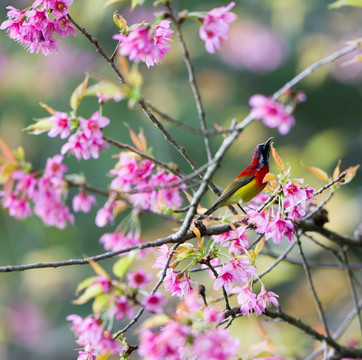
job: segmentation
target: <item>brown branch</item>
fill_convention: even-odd
[[[341,57],[358,49],[362,43],[362,40],[357,40],[352,44],[347,46],[337,51],[336,51],[322,59],[314,63],[300,73],[291,80],[284,85],[281,89],[274,93],[273,97],[275,100],[279,98],[286,91],[294,86],[298,83],[304,78],[308,76],[313,72],[319,68],[327,64],[331,63]]]
[[[348,357],[355,358],[362,357],[362,348],[358,348],[344,347],[340,345],[334,340],[330,337],[327,337],[321,334],[316,331],[311,327],[300,320],[293,317],[281,311],[271,311],[267,309],[263,312],[267,316],[274,319],[281,319],[286,322],[300,329],[305,333],[311,336],[317,340],[322,342],[326,342],[330,346],[336,350],[342,357]]]
[[[178,20],[172,7],[168,1],[164,4],[169,11],[169,15],[175,26],[176,32],[179,42],[182,54],[188,73],[189,81],[194,97],[199,117],[202,131],[206,132],[207,128],[206,124],[205,113],[200,94],[196,80],[196,78],[192,62],[191,61],[190,55],[183,37],[179,19]],[[211,161],[212,155],[210,144],[209,135],[205,132],[204,139],[205,145],[208,161]]]
[[[82,259],[75,259],[53,262],[34,263],[32,264],[16,265],[0,266],[0,272],[8,272],[21,271],[33,269],[49,268],[53,268],[76,265],[85,265],[89,264],[88,258],[97,262],[106,259],[111,258],[118,255],[127,253],[134,250],[142,250],[142,249],[158,247],[165,244],[180,244],[188,240],[196,238],[196,235],[190,229],[184,236],[175,238],[176,234],[172,234],[167,237],[125,248],[120,250],[108,252]],[[217,235],[231,230],[230,226],[226,224],[211,227],[206,229],[206,233],[204,235],[208,236]]]
[[[297,234],[296,237],[297,243],[302,261],[304,269],[310,289],[314,299],[320,319],[324,327],[327,334],[327,337],[330,338],[330,333],[325,315],[323,308],[315,289],[312,279],[309,267],[304,253],[300,239],[300,235]]]

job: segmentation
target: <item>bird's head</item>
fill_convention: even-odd
[[[257,145],[257,146],[254,153],[254,157],[258,159],[259,163],[260,164],[265,165],[263,164],[268,164],[270,151],[271,145],[271,143],[273,139],[273,137],[270,137],[265,143]]]

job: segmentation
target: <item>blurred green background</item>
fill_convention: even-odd
[[[239,19],[231,26],[230,41],[215,55],[208,55],[198,35],[198,25],[189,21],[183,25],[186,41],[193,59],[209,128],[215,124],[227,127],[234,118],[240,121],[249,113],[248,98],[255,93],[270,95],[299,72],[315,61],[344,46],[344,42],[361,35],[362,10],[347,7],[336,10],[327,10],[328,2],[297,0],[246,0],[238,3],[234,9]],[[284,161],[292,166],[293,177],[304,177],[307,183],[317,188],[324,185],[301,165],[301,161],[310,166],[318,166],[331,174],[338,161],[342,159],[342,169],[360,163],[362,158],[362,67],[360,63],[346,66],[340,64],[355,57],[355,53],[317,71],[299,84],[297,89],[305,91],[308,99],[295,110],[296,125],[287,136],[280,136],[276,130],[264,127],[260,121],[252,123],[226,154],[222,166],[214,177],[215,183],[223,188],[249,161],[253,147],[271,136],[275,137],[274,144]],[[59,54],[47,57],[29,54],[2,31],[0,35],[0,136],[12,148],[23,146],[28,160],[37,168],[43,168],[47,157],[59,153],[63,140],[50,138],[46,135],[33,136],[21,130],[37,119],[48,115],[38,104],[44,102],[59,111],[69,111],[69,99],[73,89],[83,80],[86,70],[97,73],[116,81],[107,64],[98,56],[93,47],[81,34],[61,40]],[[0,360],[76,359],[74,338],[65,319],[68,314],[76,312],[84,316],[90,312],[90,306],[75,306],[71,304],[77,283],[94,272],[86,266],[0,274]],[[114,227],[99,229],[94,224],[95,209],[90,215],[77,214],[75,225],[62,230],[45,227],[36,216],[22,222],[11,219],[3,209],[0,213],[0,266],[75,258],[102,253],[104,248],[97,242],[102,233],[112,231]],[[145,79],[143,94],[147,100],[172,117],[199,128],[199,121],[176,39],[173,35],[172,50],[161,64],[150,69],[140,66]],[[151,19],[155,10],[149,0],[144,7],[130,12],[126,1],[104,8],[105,0],[82,0],[71,6],[70,13],[76,21],[96,37],[109,55],[116,44],[112,37],[118,31],[112,20],[112,14],[116,10],[125,17],[129,24]],[[129,110],[125,102],[113,103],[105,103],[104,114],[113,121],[104,134],[118,140],[129,143],[129,132],[123,123],[127,122],[136,131],[142,126],[155,156],[165,162],[173,161],[186,173],[190,172],[188,166],[139,110]],[[279,293],[283,309],[313,325],[319,324],[301,268],[286,264],[281,266],[264,281],[268,288]],[[253,319],[241,320],[231,327],[233,334],[241,338],[244,350],[251,344],[261,343],[265,335],[263,331],[272,329],[272,341],[283,355],[295,358],[296,354],[311,352],[313,346],[310,339],[288,325],[266,323]],[[362,176],[360,171],[352,183],[340,190],[328,205],[330,223],[326,226],[343,234],[351,234],[361,221],[362,195]],[[314,270],[313,274],[332,326],[336,327],[344,317],[351,305],[347,280],[341,270]],[[109,183],[108,170],[114,166],[117,149],[111,148],[101,154],[101,161],[76,161],[72,156],[65,160],[70,172],[84,172],[89,182],[104,189]],[[200,166],[206,161],[202,138],[166,124],[167,129],[188,151]],[[170,233],[173,228],[154,215],[142,216],[143,239],[148,241]],[[182,0],[174,2],[176,7],[193,11],[208,10],[229,2]],[[96,98],[86,98],[78,112],[86,118],[98,109]],[[6,5],[24,8],[32,3],[21,0],[0,2],[0,23],[6,19]],[[306,245],[309,257],[330,261],[330,256],[324,258],[316,247]],[[201,204],[206,207],[215,200],[214,194],[208,193]],[[212,147],[215,152],[222,140],[222,135],[212,137]],[[273,260],[266,258],[257,262],[260,271]],[[101,262],[106,269],[110,270],[113,260]],[[354,254],[350,262],[359,262],[358,254]],[[106,200],[98,197],[98,207]],[[275,251],[279,251],[287,245],[282,243]],[[345,341],[354,337],[352,330]],[[147,261],[152,264],[152,256]]]

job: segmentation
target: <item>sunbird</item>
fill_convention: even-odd
[[[221,207],[237,204],[244,213],[245,213],[244,209],[240,206],[240,202],[245,204],[251,200],[263,190],[267,183],[263,181],[266,175],[269,171],[269,166],[268,162],[271,145],[271,140],[274,138],[270,138],[264,143],[256,146],[252,160],[250,164],[235,178],[231,184],[227,186],[213,206],[208,209],[205,213],[201,215],[201,218],[209,215]]]

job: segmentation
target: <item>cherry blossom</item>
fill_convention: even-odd
[[[205,48],[208,53],[214,53],[215,49],[220,49],[221,45],[221,41],[224,41],[228,39],[228,33],[230,24],[236,20],[236,15],[229,11],[235,6],[235,2],[231,2],[226,6],[215,8],[213,9],[201,18],[202,24],[199,30],[199,34],[201,39],[205,42]]]

